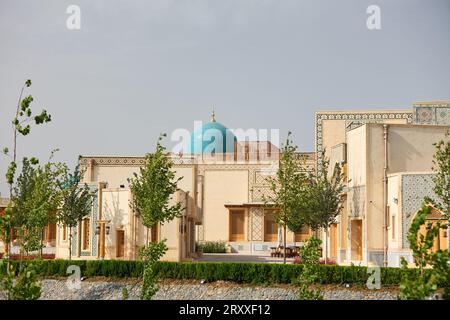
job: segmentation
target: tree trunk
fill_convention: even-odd
[[[44,241],[43,240],[45,232],[44,233],[44,228],[40,228],[40,240],[39,255],[42,260],[43,254],[43,245]]]
[[[328,231],[329,233],[328,227],[326,227],[325,232],[326,236],[325,243],[325,264],[329,263],[328,262]]]
[[[72,227],[69,227],[69,260],[71,260],[72,252]]]
[[[287,231],[286,227],[286,223],[284,223],[284,237],[283,235],[284,240],[283,238],[284,244],[284,264],[286,264],[286,251],[287,253],[286,246],[287,243],[286,238]]]

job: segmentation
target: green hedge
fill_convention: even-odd
[[[215,281],[222,280],[240,283],[263,284],[289,284],[302,272],[302,265],[286,264],[252,263],[194,262],[185,262],[181,263],[171,262],[159,262],[155,268],[161,278],[174,279],[204,279],[208,281]],[[71,265],[80,265],[82,275],[87,277],[102,276],[114,278],[139,278],[142,274],[142,262],[136,261],[106,260],[81,261],[77,260],[48,260],[40,262],[39,273],[42,277],[65,277],[67,268]],[[319,279],[318,283],[325,284],[340,284],[347,283],[364,285],[369,277],[366,267],[327,265],[318,265],[316,269]],[[381,268],[381,281],[383,285],[399,285],[403,272],[398,268]],[[417,269],[410,269],[409,272],[416,273]]]
[[[226,247],[224,242],[201,242],[196,243],[196,248],[197,252],[210,253],[226,253]]]

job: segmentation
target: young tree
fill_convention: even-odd
[[[45,109],[33,117],[31,106],[33,99],[32,95],[29,95],[22,99],[25,88],[29,88],[31,85],[31,80],[27,79],[21,89],[19,96],[18,103],[15,111],[15,115],[12,121],[13,129],[12,154],[7,146],[3,148],[3,153],[11,158],[11,161],[8,167],[6,175],[6,179],[9,186],[9,190],[10,202],[5,211],[5,215],[2,219],[3,230],[2,231],[6,257],[9,253],[10,239],[12,226],[13,216],[12,218],[13,205],[11,201],[13,192],[13,188],[17,166],[17,141],[19,136],[27,136],[31,130],[31,123],[34,122],[37,126],[51,121],[51,116]]]
[[[434,206],[442,212],[447,219],[450,219],[450,144],[449,133],[446,134],[446,139],[434,144],[436,151],[434,156],[433,165],[433,169],[436,173],[433,179],[434,185],[434,192],[438,198],[434,200],[428,199],[428,201],[432,202]]]
[[[14,204],[13,211],[13,226],[15,230],[19,231],[21,247],[27,254],[31,251],[39,250],[40,255],[42,255],[44,229],[51,223],[55,222],[56,218],[56,213],[59,207],[61,198],[61,193],[58,187],[61,178],[66,170],[66,166],[59,163],[54,163],[50,161],[53,156],[53,151],[50,160],[44,166],[40,166],[37,161],[29,160],[25,157],[23,161],[22,172],[18,178],[14,188],[12,200]]]
[[[3,148],[3,153],[11,158],[6,174],[6,180],[9,187],[9,203],[3,216],[0,216],[0,236],[3,240],[5,253],[4,258],[0,263],[0,289],[7,291],[7,299],[37,299],[40,295],[40,288],[34,270],[35,265],[32,263],[27,264],[23,270],[21,263],[18,271],[16,267],[10,263],[9,257],[11,237],[11,232],[14,225],[17,225],[13,211],[14,206],[13,199],[13,192],[17,167],[17,142],[19,136],[26,136],[30,133],[32,121],[36,125],[40,125],[51,121],[51,117],[46,110],[42,110],[39,114],[33,116],[31,105],[33,98],[30,94],[23,99],[24,89],[31,87],[31,80],[27,79],[21,89],[14,117],[12,121],[13,129],[12,153],[7,146]],[[35,158],[31,158],[33,163],[38,161]]]
[[[423,299],[428,298],[435,293],[440,284],[445,283],[450,277],[450,267],[448,263],[450,256],[449,249],[433,251],[432,249],[436,240],[439,239],[441,229],[448,230],[448,221],[450,217],[450,140],[446,139],[434,144],[436,148],[433,164],[433,168],[436,173],[433,179],[434,185],[433,189],[436,196],[435,200],[426,196],[422,207],[414,218],[408,232],[408,241],[413,254],[414,262],[419,272],[419,275],[410,272],[407,261],[403,258],[401,262],[403,271],[403,276],[400,288],[400,293],[399,297],[402,299]],[[436,223],[429,222],[427,218],[433,208],[439,211],[443,214],[444,220]],[[449,288],[445,288],[444,293],[444,298],[450,298],[450,292]],[[425,227],[425,234],[420,232],[422,227]]]
[[[432,250],[436,238],[439,237],[440,229],[448,229],[448,224],[439,222],[435,223],[427,221],[428,216],[433,208],[425,201],[422,207],[414,218],[410,227],[407,238],[413,254],[414,262],[417,268],[413,270],[418,272],[412,272],[408,267],[407,261],[402,257],[401,262],[403,272],[403,276],[400,285],[400,290],[399,299],[422,300],[428,298],[435,293],[440,284],[448,282],[450,271],[448,261],[450,260],[449,251],[440,249],[434,252]],[[425,226],[425,233],[421,232],[421,226]],[[448,287],[445,292],[448,297]]]
[[[57,221],[69,229],[69,260],[71,260],[72,254],[72,246],[73,236],[72,229],[86,217],[91,213],[94,195],[90,190],[87,184],[80,186],[80,182],[82,178],[83,174],[79,169],[78,164],[75,168],[73,174],[68,172],[60,186],[62,191],[61,206],[57,213]]]
[[[155,263],[163,256],[167,249],[165,244],[165,240],[153,243],[148,243],[148,229],[172,220],[181,215],[184,209],[181,203],[171,205],[170,202],[178,188],[177,186],[182,177],[176,178],[173,168],[173,162],[165,153],[165,148],[161,143],[162,139],[166,135],[161,135],[158,140],[155,153],[146,155],[146,162],[144,166],[140,168],[140,174],[134,173],[134,177],[129,180],[133,197],[130,205],[133,210],[141,217],[143,225],[147,228],[147,244],[142,248],[141,253],[144,263],[143,285],[141,299],[150,300],[158,290],[156,275],[154,271]]]
[[[288,228],[292,231],[297,231],[305,222],[305,216],[303,208],[304,198],[304,188],[307,182],[307,175],[304,161],[298,157],[297,149],[290,137],[292,132],[289,132],[285,142],[282,146],[280,156],[278,169],[275,175],[268,178],[269,188],[271,194],[262,196],[266,207],[274,209],[274,218],[278,225],[283,226],[284,258],[284,263],[286,263],[286,237]]]
[[[305,205],[308,217],[307,220],[312,230],[324,229],[326,234],[325,245],[325,264],[328,260],[328,239],[329,227],[336,222],[336,218],[339,214],[342,208],[342,196],[344,188],[342,171],[340,164],[335,164],[332,174],[329,174],[329,159],[325,158],[324,151],[321,155],[322,160],[320,165],[316,172],[310,175],[310,183],[308,184],[305,199]]]
[[[311,285],[315,283],[319,278],[317,271],[317,267],[320,262],[319,248],[321,244],[321,240],[314,237],[310,237],[302,249],[300,253],[300,257],[302,265],[302,270],[300,275],[295,281],[299,286],[299,294],[298,296],[300,300],[324,300],[320,290],[311,289]]]

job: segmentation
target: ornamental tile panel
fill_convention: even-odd
[[[407,234],[412,220],[414,216],[421,207],[425,197],[435,198],[435,194],[433,190],[433,174],[409,174],[402,176],[402,231],[402,243],[404,248],[409,248],[409,244],[407,240]]]
[[[440,125],[450,125],[450,103],[446,102],[431,104],[418,104],[414,106],[414,122],[417,124]]]
[[[263,241],[263,228],[264,220],[263,209],[259,207],[252,207],[251,209],[250,207],[251,227],[251,240],[254,241]]]
[[[436,110],[436,120],[437,124],[442,125],[450,125],[450,107],[437,107]]]

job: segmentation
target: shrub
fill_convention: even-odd
[[[205,242],[197,243],[196,246],[198,252],[209,253],[226,253],[226,247],[224,242],[222,242],[218,241],[220,242]]]
[[[251,263],[205,262],[157,262],[154,269],[160,279],[192,279],[212,281],[224,280],[239,283],[264,284],[289,284],[301,274],[304,265],[285,264]],[[37,273],[42,277],[67,277],[67,268],[71,265],[76,265],[80,267],[82,276],[92,277],[97,276],[106,276],[112,278],[141,278],[143,273],[143,261],[105,260],[47,260],[39,263]],[[317,275],[316,284],[341,284],[348,283],[365,285],[369,276],[366,267],[354,266],[322,265],[313,265],[314,271]],[[402,277],[402,272],[400,268],[381,268],[381,284],[386,285],[398,285]],[[410,269],[406,272],[412,276],[419,274],[416,269]],[[19,261],[11,261],[13,265]]]
[[[444,297],[447,298],[450,291],[445,282],[448,282],[450,274],[449,261],[449,250],[441,250],[433,251],[435,239],[439,237],[441,229],[448,230],[448,224],[439,222],[433,223],[426,220],[433,209],[424,202],[422,208],[418,212],[411,224],[407,237],[410,247],[413,252],[413,256],[418,276],[412,275],[408,272],[409,270],[407,261],[403,258],[401,259],[402,269],[405,273],[400,284],[400,290],[399,299],[423,300],[434,295],[439,287],[444,287]],[[426,231],[423,235],[420,230],[424,227]]]
[[[319,264],[320,259],[319,248],[322,241],[312,236],[305,244],[300,253],[300,259],[304,265],[302,271],[298,277],[295,281],[299,288],[299,294],[298,296],[300,300],[323,300],[323,297],[320,291],[310,287],[312,284],[316,283],[319,278],[319,273],[317,267]]]

